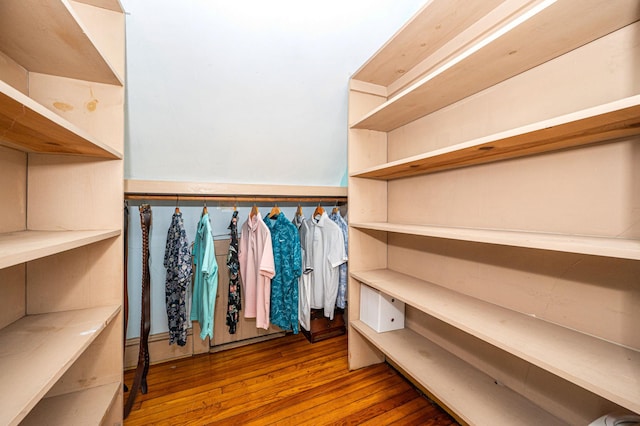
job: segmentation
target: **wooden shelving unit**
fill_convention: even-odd
[[[391,270],[375,270],[351,274],[355,279],[377,289],[453,326],[532,363],[591,391],[635,411],[640,411],[640,351],[630,349],[538,319],[532,316],[506,309]]]
[[[617,238],[610,238],[576,235],[567,235],[503,230],[468,228],[443,227],[423,225],[412,225],[388,223],[352,223],[351,227],[366,230],[373,230],[412,235],[493,244],[548,250],[570,253],[576,253],[625,259],[640,260],[640,240]]]
[[[637,142],[640,135],[640,94],[627,75],[634,75],[638,48],[633,40],[640,26],[638,3],[626,0],[475,2],[461,4],[435,0],[427,4],[351,77],[349,104],[349,201],[350,205],[349,364],[354,369],[389,359],[465,423],[586,424],[610,411],[640,412],[640,342],[635,331],[640,249],[637,202]],[[360,320],[360,287],[365,284],[406,304],[405,329],[378,334]],[[501,417],[506,413],[524,413],[517,419]]]
[[[4,3],[0,17],[0,210],[0,278],[5,296],[0,313],[0,374],[3,378],[0,390],[2,405],[0,424],[93,424],[122,422],[122,218],[124,127],[124,14],[118,0],[26,0]]]
[[[524,424],[534,422],[546,425],[564,425],[565,423],[541,409],[508,388],[495,383],[494,379],[444,350],[434,343],[409,329],[378,333],[361,321],[357,320],[352,322],[353,328],[366,337],[390,359],[401,368],[412,373],[413,378],[426,389],[436,395],[438,401],[460,415],[467,424]],[[465,386],[452,387],[447,384],[465,382]]]

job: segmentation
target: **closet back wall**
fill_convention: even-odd
[[[337,186],[346,186],[347,120],[347,78],[423,4],[426,0],[330,0],[319,3],[284,0],[268,2],[257,0],[228,1],[192,0],[178,2],[167,0],[144,1],[121,0],[127,15],[127,113],[125,178],[130,179]]]
[[[127,83],[125,179],[326,186],[346,186],[347,120],[347,78],[424,4],[426,0],[330,0],[320,3],[281,0],[270,2],[247,0],[231,2],[217,0],[155,1],[121,0],[127,15]],[[163,248],[174,207],[153,207],[154,219],[151,238],[152,334],[167,332],[164,292]],[[131,206],[129,260],[129,294],[130,310],[127,338],[139,336],[141,259],[140,224],[137,206]],[[215,234],[226,233],[231,210],[208,205]],[[190,241],[203,206],[181,204]],[[270,211],[271,205],[260,208],[263,214]],[[220,265],[221,274],[227,274],[226,265]],[[243,222],[249,210],[241,212]]]

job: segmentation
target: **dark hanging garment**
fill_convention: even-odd
[[[239,320],[239,315],[241,308],[241,292],[239,278],[238,240],[237,224],[238,220],[238,212],[234,210],[228,230],[230,228],[230,245],[227,260],[227,264],[229,271],[229,282],[228,305],[226,319],[226,323],[229,328],[229,334],[236,334],[236,327]]]
[[[147,382],[146,377],[148,372],[150,359],[149,356],[148,341],[150,332],[150,296],[149,239],[152,217],[151,206],[147,204],[143,204],[139,206],[142,234],[142,267],[141,310],[140,339],[138,361],[134,381],[132,386],[124,408],[124,419],[128,416],[130,412],[138,390],[145,394],[147,393]]]
[[[168,230],[165,250],[164,263],[166,270],[166,278],[165,295],[169,334],[169,344],[177,344],[185,347],[187,338],[188,322],[186,306],[186,291],[192,277],[192,257],[184,226],[182,215],[177,208],[173,215],[171,224]]]

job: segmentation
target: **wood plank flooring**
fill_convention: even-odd
[[[401,425],[458,425],[446,412],[423,396],[405,379],[385,363],[350,372],[347,366],[347,335],[311,344],[300,334],[210,354],[201,355],[151,366],[147,377],[149,390],[146,395],[138,394],[132,410],[125,422],[125,426],[146,425]],[[132,384],[134,371],[126,371],[124,383]]]

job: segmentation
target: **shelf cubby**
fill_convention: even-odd
[[[371,230],[437,238],[529,248],[609,257],[634,260],[640,260],[640,240],[579,235],[570,235],[510,230],[436,226],[422,225],[401,224],[382,222],[370,222],[366,223],[351,223],[352,227],[364,230]]]
[[[0,398],[3,402],[3,408],[0,414],[0,424],[16,424],[20,422],[65,372],[82,354],[120,311],[120,306],[104,306],[85,309],[26,316],[0,330],[0,371],[3,379],[0,385]]]
[[[572,148],[640,135],[640,94],[601,105],[486,136],[422,154],[391,162],[351,173],[352,177],[390,180],[464,167]]]
[[[0,268],[5,268],[22,263],[59,253],[107,239],[119,236],[122,231],[118,230],[54,231],[23,231],[0,234]]]
[[[494,379],[415,332],[407,328],[383,333],[378,333],[361,321],[351,321],[351,326],[376,346],[390,360],[408,373],[438,401],[456,413],[461,419],[469,424],[525,424],[564,425],[564,423],[508,388],[497,383]]]
[[[640,16],[636,1],[622,0],[613,2],[591,1],[587,3],[579,1],[537,1],[527,2],[504,19],[496,21],[489,29],[470,38],[464,31],[452,33],[450,42],[457,46],[423,72],[420,78],[363,117],[351,124],[351,129],[364,129],[388,132],[530,69],[638,20]],[[416,32],[409,23],[401,33]],[[421,13],[427,14],[434,5],[429,4]],[[590,13],[576,13],[576,8],[590,11]],[[422,25],[421,20],[414,19],[416,25]],[[353,78],[358,81],[358,71]],[[403,56],[411,53],[403,52]]]

